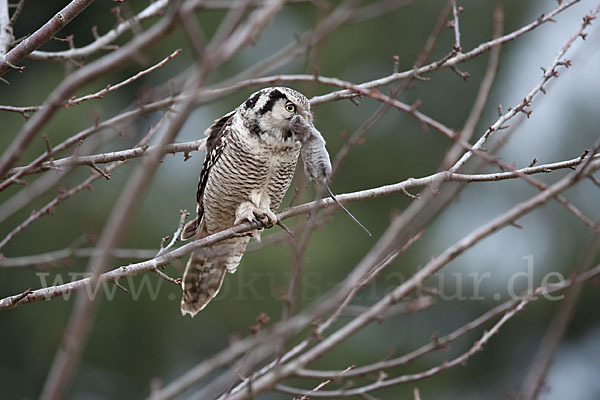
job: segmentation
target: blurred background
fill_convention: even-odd
[[[93,330],[69,394],[70,399],[128,399],[148,396],[152,382],[169,382],[236,338],[247,334],[261,311],[278,321],[284,308],[280,296],[287,286],[294,256],[286,242],[246,253],[236,275],[228,275],[219,296],[194,319],[180,317],[180,288],[148,273],[123,281],[132,294],[116,290],[102,299]],[[507,227],[458,258],[429,282],[445,294],[430,308],[419,313],[396,316],[364,329],[313,366],[320,369],[345,369],[349,361],[358,366],[384,358],[389,351],[398,356],[428,342],[435,331],[444,336],[509,297],[509,283],[515,273],[531,271],[532,286],[538,286],[546,274],[557,271],[567,277],[593,231],[555,202],[519,220],[522,229]],[[506,162],[525,168],[535,156],[540,164],[576,158],[599,137],[600,36],[595,22],[586,41],[577,41],[568,54],[574,64],[546,87],[548,94],[535,98],[532,115],[520,125],[500,154]],[[316,67],[321,75],[359,83],[391,74],[395,55],[399,56],[399,71],[412,68],[446,1],[421,0],[376,19],[342,25],[308,54],[274,72],[279,73],[312,73]],[[463,367],[447,370],[427,380],[375,392],[378,399],[411,398],[413,387],[419,387],[422,398],[505,399],[517,391],[559,302],[542,300],[533,304],[507,324],[486,347]],[[390,184],[435,173],[452,142],[434,130],[425,131],[413,117],[392,109],[366,134],[364,142],[352,150],[330,186],[338,194]],[[71,311],[73,300],[58,298],[0,312],[0,398],[31,399],[39,394]],[[472,183],[428,228],[424,236],[357,297],[356,304],[371,304],[438,253],[476,228],[538,191],[520,179],[490,183]],[[348,205],[351,211],[373,232],[371,240],[341,212],[311,237],[300,295],[302,304],[309,304],[345,277],[385,230],[392,218],[412,201],[400,194]],[[497,79],[475,134],[478,138],[497,118],[497,105],[514,106],[541,80],[541,67],[550,65],[558,51],[579,28],[584,14],[598,5],[596,1],[584,0],[537,29],[502,47]],[[163,67],[111,95],[60,111],[44,131],[54,144],[131,106],[190,67],[195,59],[182,31],[176,31],[140,57],[140,64],[132,63],[77,92],[81,96],[127,78],[182,47],[182,53]],[[63,249],[100,233],[137,159],[113,171],[111,181],[100,180],[31,225],[0,251],[6,257],[16,257]],[[543,399],[600,399],[600,352],[599,291],[593,284],[587,284],[548,377]],[[180,209],[195,211],[196,184],[204,155],[196,152],[185,162],[182,154],[166,156],[122,243],[123,248],[158,249],[162,238],[176,230]],[[450,70],[442,69],[403,93],[400,99],[409,104],[421,99],[421,111],[455,129],[461,129],[469,113],[487,65],[488,53],[459,66],[471,76],[465,81]],[[288,4],[256,42],[210,76],[214,85],[251,67],[315,26],[324,14],[311,1]],[[18,106],[39,105],[75,66],[71,64],[24,61],[25,72],[4,75],[11,84],[0,86],[0,104]],[[332,158],[350,135],[378,108],[379,103],[365,97],[358,106],[346,100],[314,107],[316,125],[326,138]],[[33,268],[0,268],[0,297],[4,297],[53,282],[70,281],[86,268],[87,260],[79,258]],[[98,0],[60,32],[60,38],[73,33],[77,48],[93,41],[92,25],[102,33],[114,27],[116,19],[111,9],[117,5],[133,15],[149,5],[145,0],[118,2]],[[464,0],[460,17],[462,47],[466,51],[491,38],[494,1]],[[198,140],[210,122],[236,107],[258,88],[248,88],[197,108],[177,137],[178,142]],[[102,135],[86,141],[83,148],[96,153],[124,149],[138,141],[163,112],[144,115],[118,132],[119,136],[105,143]],[[556,7],[555,0],[501,1],[505,15],[504,33],[515,30]],[[43,2],[27,2],[14,28],[17,38],[36,30],[68,2],[51,0]],[[88,167],[73,170],[58,186],[0,225],[2,237],[56,195],[58,188],[70,188],[90,176]],[[396,375],[421,371],[466,351],[481,334],[478,330],[455,342],[448,351],[439,351],[391,372]],[[588,179],[564,194],[590,219],[600,221],[600,190]],[[24,124],[23,115],[0,111],[0,149],[5,149]],[[225,15],[223,10],[204,10],[196,14],[208,38]],[[454,39],[452,29],[444,29],[430,60],[440,59],[451,50]],[[311,97],[333,89],[313,84],[289,85]],[[38,137],[23,159],[31,160],[45,150],[45,143]],[[488,272],[474,300],[472,277]],[[567,170],[536,177],[550,184],[566,174]],[[175,264],[165,269],[170,276],[181,276],[183,264]],[[310,201],[314,195],[312,186],[301,192],[298,202]],[[305,179],[299,167],[292,187],[304,188]],[[23,187],[14,186],[0,194],[2,203]],[[527,277],[512,280],[518,293],[527,287]],[[43,50],[66,49],[66,43],[52,41]],[[290,395],[266,394],[259,399],[287,399]],[[114,260],[112,268],[137,260]],[[132,36],[127,33],[116,42],[122,44]],[[277,227],[264,234],[264,238],[281,230]],[[290,203],[291,189],[282,205]]]

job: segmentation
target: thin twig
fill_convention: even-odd
[[[458,16],[460,11],[462,11],[458,9],[462,7],[457,7],[456,0],[452,0],[452,7],[453,17],[452,26],[454,31],[455,41],[453,48],[454,52],[460,53],[462,50],[460,36],[459,20]]]
[[[169,251],[174,245],[179,238],[182,231],[184,227],[186,218],[189,216],[189,211],[181,209],[180,212],[180,217],[179,221],[178,226],[171,239],[167,246],[161,246],[160,250],[156,254],[153,258],[159,257],[163,255]]]
[[[63,51],[49,52],[36,50],[27,56],[30,59],[39,61],[54,60],[59,61],[70,60],[90,56],[106,48],[121,35],[131,29],[133,25],[152,17],[161,15],[168,4],[168,0],[156,0],[135,16],[122,22],[102,36],[97,36],[93,42],[80,48],[74,48]]]
[[[480,120],[489,97],[495,79],[500,57],[501,46],[499,45],[491,49],[485,74],[479,87],[478,92],[470,112],[464,125],[460,133],[460,138],[466,142],[470,141]],[[449,168],[457,162],[459,157],[463,154],[463,146],[459,143],[454,143],[445,155],[441,169],[445,170]],[[502,35],[504,18],[503,8],[499,2],[494,9],[494,19],[493,38],[496,39]]]
[[[298,397],[298,400],[310,400],[309,396],[321,390],[330,383],[336,379],[341,377],[346,373],[356,367],[353,365],[351,365],[334,377],[329,378],[326,380],[317,385],[315,388],[308,392]]]
[[[162,67],[180,53],[182,49],[177,49],[169,55],[159,62],[152,66],[139,72],[123,81],[114,85],[109,85],[105,88],[95,93],[72,99],[65,102],[64,107],[66,108],[71,107],[92,99],[101,99],[106,94],[117,90],[152,72]]]

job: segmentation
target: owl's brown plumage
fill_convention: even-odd
[[[290,127],[290,121],[295,115],[300,115],[312,124],[309,100],[298,92],[284,87],[274,87],[261,90],[253,94],[235,110],[218,119],[207,130],[207,152],[200,176],[197,194],[197,218],[187,224],[182,235],[182,240],[194,237],[198,239],[247,221],[259,220],[271,225],[277,223],[275,214],[291,182],[302,144]],[[222,285],[226,271],[235,272],[244,253],[250,236],[243,236],[222,241],[208,248],[202,248],[192,253],[184,274],[181,307],[182,314],[194,315],[201,310],[215,297]],[[253,232],[254,237],[258,236],[261,232]]]

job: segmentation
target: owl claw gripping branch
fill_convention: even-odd
[[[259,221],[268,227],[277,223],[276,211],[292,180],[299,154],[302,153],[306,175],[311,179],[326,186],[331,196],[336,200],[327,185],[331,172],[331,165],[323,137],[313,126],[309,100],[297,91],[283,87],[264,88],[253,94],[233,111],[216,120],[205,132],[207,136],[206,155],[200,175],[197,193],[197,217],[186,224],[181,236],[182,240],[202,238],[246,221]],[[181,313],[193,316],[201,310],[216,296],[222,285],[226,272],[235,273],[251,237],[241,236],[224,240],[210,247],[198,249],[192,253],[186,267],[182,283],[183,295],[181,302]],[[251,236],[260,237],[260,231],[254,231]]]

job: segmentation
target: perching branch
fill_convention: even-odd
[[[336,196],[339,201],[350,202],[376,198],[399,193],[411,189],[427,186],[439,182],[490,182],[518,178],[521,173],[531,174],[545,172],[555,169],[568,168],[581,164],[582,159],[578,158],[563,162],[527,168],[514,172],[474,175],[455,174],[447,172],[441,172],[422,178],[412,178],[399,183],[347,194],[340,194]],[[208,246],[217,242],[260,227],[257,223],[244,223],[183,246],[162,256],[144,262],[121,267],[103,275],[104,279],[108,281],[145,272],[157,267],[168,265],[172,260],[181,258],[198,248]],[[17,303],[13,303],[14,295],[0,300],[0,311],[35,301],[56,297],[81,289],[90,283],[87,278],[82,280],[44,289],[39,289]],[[285,219],[306,213],[316,208],[335,207],[336,203],[330,198],[320,200],[289,208],[277,214],[279,219]],[[600,158],[595,156],[595,160],[591,165],[593,170],[598,169]]]

